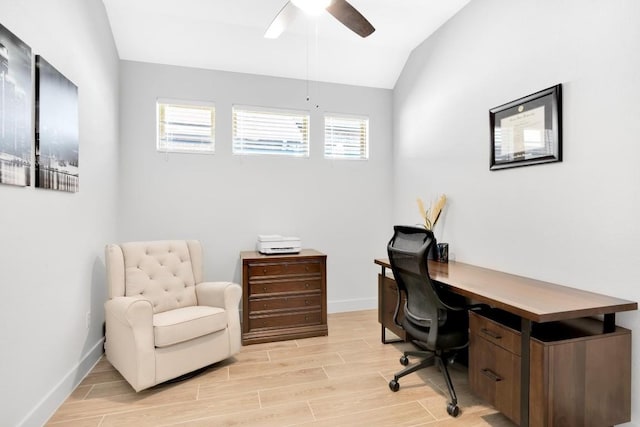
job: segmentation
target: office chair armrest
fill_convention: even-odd
[[[401,292],[400,288],[396,286],[397,295],[396,302],[396,306],[394,311],[393,320],[395,325],[401,328],[404,328],[398,320],[398,315],[400,310],[401,300]]]
[[[491,308],[492,307],[487,304],[481,303],[477,303],[475,304],[471,304],[466,306],[466,309],[470,311],[475,311],[486,310]]]

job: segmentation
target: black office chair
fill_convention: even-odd
[[[429,277],[427,255],[435,241],[433,232],[423,227],[405,226],[394,226],[394,234],[387,247],[389,260],[398,287],[398,302],[394,316],[395,323],[403,327],[412,338],[414,343],[424,351],[405,351],[399,362],[407,368],[395,374],[389,385],[390,389],[395,392],[399,390],[399,378],[423,368],[436,364],[443,373],[451,399],[447,406],[447,413],[454,417],[459,415],[456,394],[447,367],[448,363],[452,362],[457,352],[468,346],[468,309],[477,307],[468,305],[463,297],[447,292]],[[400,292],[405,292],[404,320],[399,324],[398,317],[400,310]],[[421,361],[408,367],[408,356],[422,357]]]

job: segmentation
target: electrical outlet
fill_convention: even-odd
[[[88,329],[90,328],[91,320],[91,313],[92,312],[88,311],[86,313],[86,328]]]

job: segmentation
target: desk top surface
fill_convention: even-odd
[[[431,278],[450,287],[452,291],[476,301],[500,308],[535,322],[544,322],[634,310],[638,308],[636,302],[529,278],[458,262],[441,263],[429,260],[429,273]],[[384,267],[391,268],[388,259],[376,259],[375,263]]]

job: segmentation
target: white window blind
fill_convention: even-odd
[[[234,106],[232,112],[233,154],[261,154],[282,155],[298,157],[309,157],[309,114],[305,111],[289,111],[246,106]]]
[[[369,151],[368,135],[369,119],[366,117],[361,117],[332,114],[328,114],[324,116],[325,124],[325,135],[324,152],[325,158],[344,159],[368,159]]]
[[[178,102],[166,101],[157,101],[157,120],[158,124],[157,145],[157,150],[164,152],[213,153],[215,142],[215,108],[213,104],[178,101]]]

